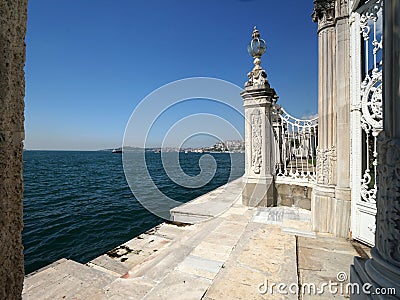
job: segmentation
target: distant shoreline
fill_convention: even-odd
[[[187,153],[206,154],[204,153],[211,154],[219,154],[224,153],[228,154],[235,153],[244,153],[244,151],[210,151],[204,150],[203,152],[195,151],[189,149],[173,150],[164,149],[160,151],[159,148],[139,148],[141,149],[129,150],[124,150],[124,152],[136,152],[144,150],[146,152],[159,153],[163,152],[166,153]],[[33,151],[42,152],[108,152],[112,153],[113,149],[88,150],[64,149],[54,149],[56,150],[50,149],[23,149],[24,152],[35,152]]]

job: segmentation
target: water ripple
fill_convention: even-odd
[[[162,221],[142,207],[131,193],[125,178],[120,155],[104,151],[89,152],[69,151],[24,151],[24,226],[23,237],[26,274],[64,257],[81,262],[86,262],[98,256],[149,229]],[[168,178],[162,166],[159,154],[149,153],[146,157],[150,174],[160,190],[170,197],[182,202],[187,202],[227,182],[230,170],[229,155],[219,154],[215,156],[218,167],[215,175],[211,182],[201,188],[195,189],[178,186]],[[181,162],[182,168],[188,175],[194,176],[200,172],[198,161],[201,155],[188,153]],[[152,198],[152,191],[144,185],[142,187],[147,197]],[[244,174],[241,167],[232,178],[236,178]],[[141,178],[137,178],[138,184],[142,184]],[[243,159],[243,155],[238,154],[239,159]]]

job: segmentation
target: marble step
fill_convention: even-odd
[[[24,281],[24,286],[22,298],[31,300],[40,299],[100,299],[104,298],[104,294],[103,287],[111,283],[119,277],[112,275],[68,259],[62,259],[26,277]]]
[[[194,224],[202,222],[218,216],[228,210],[240,198],[243,184],[243,179],[239,178],[219,187],[214,190],[191,201],[174,208],[170,210],[170,215],[172,221],[190,224]]]
[[[283,233],[311,238],[315,238],[316,236],[315,232],[312,230],[311,219],[311,215],[310,211],[303,209],[291,207],[279,206],[281,207],[276,207],[258,208],[258,209],[253,218],[253,222],[265,224],[278,225],[280,226]]]
[[[106,254],[103,255],[98,257],[87,263],[86,265],[92,268],[114,276],[118,276],[119,277],[125,275],[129,270],[129,268],[120,262],[114,259],[113,259]]]

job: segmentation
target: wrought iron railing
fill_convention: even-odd
[[[275,140],[275,163],[277,180],[291,180],[305,182],[311,182],[316,180],[316,158],[318,135],[318,117],[307,119],[299,119],[292,116],[279,106],[275,105],[272,116],[272,121]]]

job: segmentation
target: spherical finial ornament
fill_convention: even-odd
[[[266,51],[266,42],[260,38],[260,34],[255,25],[252,34],[252,39],[248,45],[248,51],[250,55],[254,58],[254,66],[252,70],[248,75],[248,80],[245,84],[246,89],[263,88],[268,88],[270,87],[268,82],[266,73],[263,69],[261,65],[261,57]]]
[[[262,39],[260,38],[260,34],[255,25],[253,31],[252,35],[252,39],[249,44],[248,47],[248,53],[254,58],[260,58],[266,51],[266,42]]]

